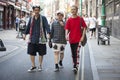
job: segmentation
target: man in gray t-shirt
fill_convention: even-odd
[[[51,36],[53,43],[54,56],[55,62],[55,72],[58,71],[59,71],[59,64],[61,68],[62,66],[63,68],[62,60],[63,62],[64,55],[64,51],[66,42],[65,35],[65,29],[64,31],[65,22],[63,20],[64,15],[63,12],[59,11],[57,13],[57,19],[53,21],[51,28]],[[60,60],[59,58],[60,55]]]

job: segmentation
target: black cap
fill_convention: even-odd
[[[32,9],[34,10],[36,8],[40,8],[38,9],[42,10],[40,6],[33,6]]]

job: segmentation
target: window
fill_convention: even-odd
[[[114,4],[115,8],[115,12],[117,12],[119,10],[120,6],[120,1],[119,0],[114,2],[116,3]],[[118,1],[119,1],[119,2],[118,3]]]
[[[110,4],[106,6],[106,13],[107,15],[110,14],[114,13],[114,3],[110,3]]]

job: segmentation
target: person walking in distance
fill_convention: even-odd
[[[61,11],[57,11],[57,15],[56,13],[57,17],[56,16],[57,19],[53,21],[51,28],[51,37],[53,41],[53,48],[54,52],[55,66],[55,72],[58,71],[59,71],[59,64],[61,68],[63,68],[63,64],[62,61],[63,63],[64,54],[65,44],[66,46],[65,32],[64,28],[65,26],[65,22],[63,21],[64,13]],[[60,56],[60,60],[59,58]]]
[[[31,61],[32,65],[32,67],[27,71],[30,72],[36,70],[37,68],[35,64],[35,58],[37,51],[39,54],[39,62],[38,71],[41,71],[42,69],[43,56],[46,54],[46,42],[47,40],[46,35],[46,31],[48,35],[47,35],[49,39],[50,35],[50,29],[48,25],[48,22],[45,16],[43,16],[40,14],[39,13],[41,10],[40,6],[33,6],[33,12],[35,13],[33,17],[31,17],[28,23],[25,33],[23,37],[23,39],[25,39],[27,34],[30,34],[28,45],[28,49],[27,49],[28,51],[27,52],[30,56]]]
[[[70,45],[72,53],[73,65],[73,70],[76,71],[78,70],[77,64],[78,60],[77,62],[78,58],[77,60],[78,54],[78,52],[77,51],[81,45],[80,44],[84,39],[85,36],[83,35],[86,33],[86,29],[87,27],[83,18],[77,15],[78,13],[77,14],[78,10],[78,7],[74,5],[71,7],[71,10],[72,16],[67,20],[65,28],[66,30],[66,40],[69,40]],[[81,29],[83,29],[83,33],[82,30]]]
[[[19,16],[17,14],[15,22],[16,26],[16,31],[18,31],[20,20]]]
[[[87,26],[87,32],[89,32],[89,18],[87,14],[85,14],[83,18]]]
[[[91,40],[93,35],[96,39],[96,25],[97,21],[94,15],[92,18],[92,15],[89,19],[90,23],[89,27],[90,33],[90,38]]]

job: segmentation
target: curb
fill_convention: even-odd
[[[93,54],[92,48],[90,42],[88,40],[87,44],[88,42],[88,45],[90,53],[91,66],[92,70],[93,78],[93,80],[100,80],[99,77],[97,69],[95,62],[95,60]]]

